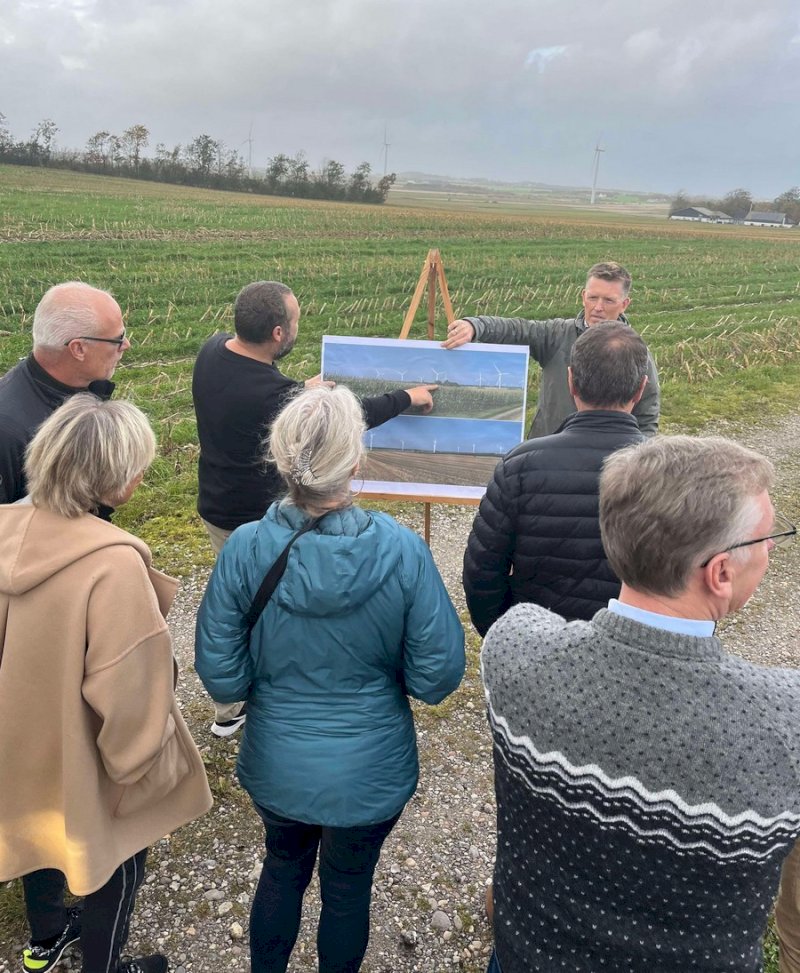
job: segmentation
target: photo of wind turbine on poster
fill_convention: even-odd
[[[351,338],[325,336],[323,340],[322,378],[346,385],[360,397],[379,395],[400,388],[431,384],[439,386],[433,394],[434,409],[426,415],[410,410],[365,434],[366,462],[363,471],[366,489],[377,490],[387,483],[407,484],[409,496],[424,492],[432,485],[485,487],[499,458],[522,441],[524,434],[528,364],[528,347],[484,344],[472,344],[447,352],[435,341]]]

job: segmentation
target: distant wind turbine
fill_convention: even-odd
[[[384,150],[384,171],[383,173],[386,177],[388,170],[388,151],[390,144],[388,141],[388,132],[387,127],[385,124],[384,135],[384,140],[383,144]]]
[[[594,151],[593,178],[591,197],[591,205],[595,205],[600,158],[600,154],[605,151],[600,145],[601,138],[599,138]]]
[[[497,386],[498,388],[502,387],[502,379],[505,374],[512,374],[510,373],[505,373],[500,370],[494,363],[493,366],[498,374]]]
[[[240,145],[248,144],[248,172],[251,178],[253,174],[252,163],[252,150],[253,140],[252,135],[253,125],[251,121],[248,136]]]

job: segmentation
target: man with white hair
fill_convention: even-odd
[[[119,305],[110,294],[80,282],[67,282],[50,287],[37,306],[33,322],[33,347],[31,353],[0,379],[0,503],[12,503],[26,495],[26,486],[23,468],[25,449],[41,423],[66,399],[77,392],[90,391],[102,399],[110,398],[115,386],[110,380],[121,357],[130,346]]]
[[[658,437],[609,455],[600,481],[600,524],[606,556],[622,583],[620,595],[589,621],[569,622],[532,603],[515,605],[489,630],[482,652],[482,671],[493,738],[499,838],[494,883],[495,973],[538,971],[665,973],[724,970],[751,973],[762,968],[762,937],[784,865],[800,834],[800,672],[759,667],[729,655],[715,633],[716,622],[747,604],[767,569],[771,549],[796,535],[796,528],[775,512],[768,492],[773,482],[772,464],[759,454],[722,438]],[[782,947],[797,919],[793,854],[785,870],[778,924]],[[797,970],[782,956],[781,971]]]

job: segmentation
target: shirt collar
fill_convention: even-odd
[[[622,603],[616,599],[610,599],[607,610],[614,613],[655,628],[678,634],[704,638],[714,636],[715,624],[714,620],[690,619],[664,615]]]

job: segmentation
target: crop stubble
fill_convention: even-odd
[[[198,544],[184,544],[197,530],[191,514],[195,500],[196,439],[190,392],[191,367],[198,348],[211,333],[232,327],[231,306],[240,287],[255,279],[281,279],[293,286],[303,309],[297,348],[281,367],[297,378],[317,372],[322,334],[396,337],[427,250],[434,245],[442,251],[455,313],[542,317],[573,314],[578,308],[584,270],[600,259],[618,259],[635,274],[631,318],[657,358],[662,383],[664,427],[695,429],[718,417],[742,419],[793,410],[800,401],[800,231],[675,226],[666,220],[569,211],[551,214],[483,213],[306,202],[221,193],[52,171],[0,166],[0,370],[28,351],[33,310],[43,291],[54,282],[78,278],[111,290],[123,306],[134,343],[117,375],[118,393],[139,402],[153,420],[161,443],[161,457],[123,519],[146,537],[172,569],[185,570],[201,555]],[[416,337],[426,336],[421,314]]]

